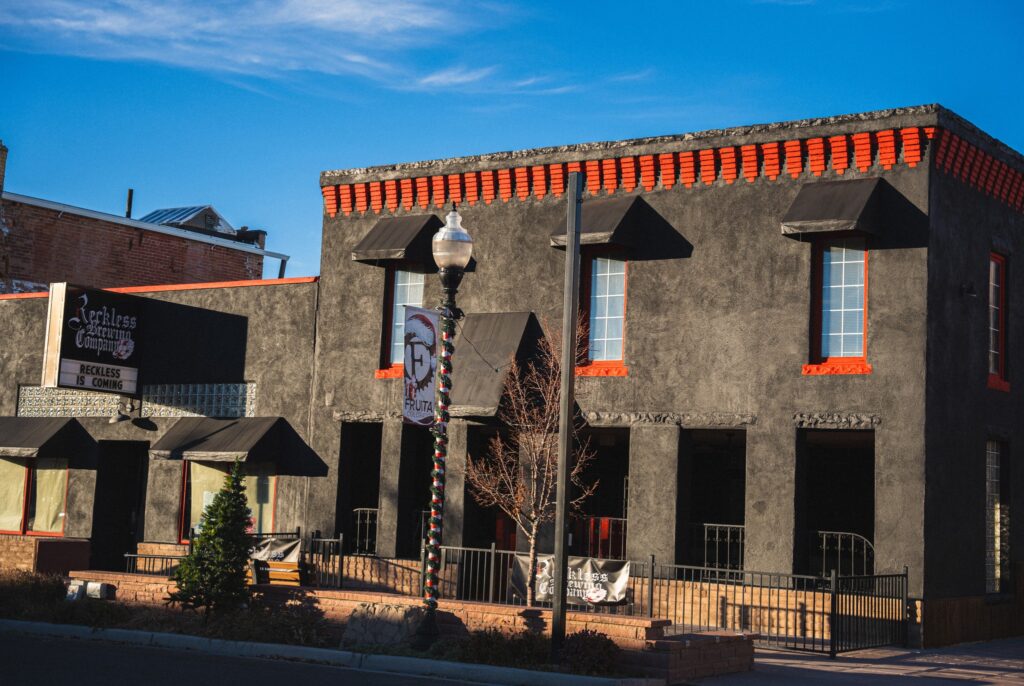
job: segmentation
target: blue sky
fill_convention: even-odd
[[[550,145],[657,135],[940,101],[1017,150],[1024,150],[1024,12],[1016,2],[915,2],[895,0],[725,0],[718,2],[458,2],[450,0],[178,0],[0,0],[0,137],[10,149],[6,189],[112,213],[123,213],[126,188],[134,187],[136,216],[160,207],[212,202],[234,225],[267,228],[269,249],[292,254],[289,275],[319,274],[321,215],[319,171]]]

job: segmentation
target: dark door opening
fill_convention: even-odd
[[[343,423],[342,427],[335,523],[335,533],[344,535],[346,553],[373,554],[376,550],[377,509],[379,503],[382,423]]]
[[[794,567],[798,573],[829,575],[833,567],[841,575],[873,573],[873,544],[875,501],[874,494],[874,432],[846,430],[804,430],[798,435]]]
[[[627,533],[626,522],[628,506],[629,442],[629,430],[617,428],[591,428],[583,435],[595,457],[582,476],[584,483],[598,482],[597,490],[582,504],[582,513],[570,523],[570,554],[608,559],[625,559]]]
[[[135,441],[100,441],[98,450],[93,518],[93,531],[90,554],[90,569],[117,571],[125,571],[125,554],[134,553],[142,530],[148,463],[148,443]]]
[[[684,543],[676,548],[681,551],[682,563],[718,569],[743,569],[746,433],[740,430],[692,430],[683,432],[680,451],[679,480],[679,515],[677,531]]]
[[[428,429],[404,425],[402,435],[402,449],[400,461],[398,493],[398,531],[396,545],[396,553],[399,558],[410,559],[419,558],[422,544],[427,530],[430,509],[433,460],[433,438]]]

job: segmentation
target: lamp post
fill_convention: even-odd
[[[426,550],[427,559],[423,600],[426,607],[426,615],[419,629],[417,643],[424,647],[429,646],[437,636],[436,616],[438,579],[444,503],[445,475],[448,439],[447,432],[451,386],[453,341],[455,322],[463,317],[463,312],[456,305],[456,293],[472,255],[473,240],[461,225],[461,219],[454,203],[445,225],[432,238],[432,253],[439,272],[444,297],[438,309],[441,313],[441,348],[436,380],[435,421],[431,431],[434,437],[434,454],[431,491],[431,502],[428,539]]]

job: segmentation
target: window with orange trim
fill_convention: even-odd
[[[837,237],[818,240],[813,249],[813,284],[811,342],[811,363],[803,366],[803,375],[827,374],[869,374],[872,370],[866,355],[867,333],[868,251],[863,237]]]
[[[181,514],[181,542],[187,542],[192,532],[201,530],[203,512],[224,485],[232,465],[227,463],[186,461],[183,470],[183,480]],[[250,512],[248,532],[258,534],[272,533],[276,496],[276,476],[270,464],[244,464],[245,495]]]
[[[582,276],[584,287],[581,300],[582,309],[588,321],[587,363],[576,368],[580,376],[626,376],[627,370],[624,361],[627,261],[608,255],[593,256],[584,256],[584,268]]]
[[[38,536],[63,536],[66,517],[66,508],[68,481],[68,460],[60,458],[36,458],[30,459],[0,458],[0,533],[33,535]]]
[[[405,270],[394,267],[388,267],[386,275],[385,315],[381,364],[376,374],[376,378],[401,378],[404,362],[404,331],[406,306],[422,307],[425,278],[423,273]]]
[[[1006,284],[1006,257],[997,253],[991,253],[989,263],[988,368],[988,386],[996,390],[1009,391],[1009,384],[1006,365],[1006,307],[1007,303]]]

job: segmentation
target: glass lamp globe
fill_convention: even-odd
[[[447,223],[432,238],[432,252],[436,265],[441,269],[465,269],[471,259],[473,243],[472,238],[461,225],[462,217],[454,208],[447,216]]]

